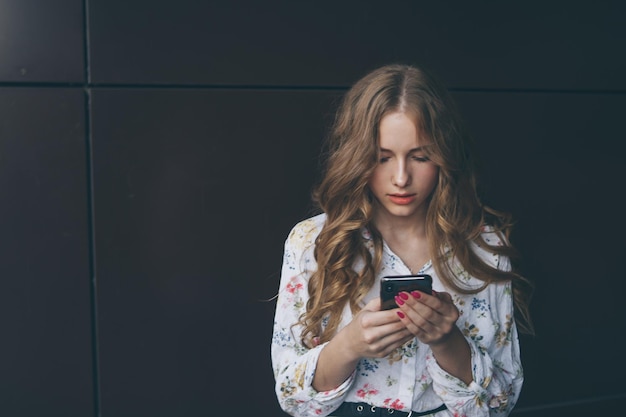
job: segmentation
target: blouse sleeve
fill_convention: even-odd
[[[302,344],[301,337],[302,327],[294,325],[305,311],[308,298],[307,284],[311,273],[316,267],[313,255],[314,240],[317,235],[314,225],[304,222],[295,226],[285,244],[281,277],[275,315],[271,348],[272,365],[276,384],[275,389],[278,401],[283,410],[293,416],[302,417],[327,415],[339,407],[354,380],[354,374],[338,387],[330,391],[318,392],[312,386],[318,359],[324,344],[309,348]]]
[[[513,408],[520,394],[523,382],[523,374],[517,330],[513,316],[514,312],[511,283],[490,284],[488,288],[477,294],[459,300],[460,308],[466,310],[457,323],[464,335],[471,349],[471,361],[473,381],[468,385],[441,369],[432,355],[428,355],[428,368],[433,380],[433,389],[443,400],[455,416],[507,416]],[[510,269],[510,263],[505,257],[497,261],[499,268]]]

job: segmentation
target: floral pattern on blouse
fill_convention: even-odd
[[[439,367],[428,345],[423,344],[416,338],[397,349],[385,358],[362,358],[352,375],[339,386],[330,391],[318,392],[312,387],[318,357],[325,344],[309,348],[300,342],[301,326],[292,326],[305,311],[308,298],[307,282],[316,267],[313,251],[315,240],[324,224],[325,215],[321,214],[296,224],[285,243],[282,270],[271,344],[272,365],[276,383],[276,395],[281,408],[292,416],[302,417],[331,415],[343,402],[365,402],[374,406],[405,411],[424,411],[434,409],[445,403],[448,409],[433,414],[438,417],[451,416],[459,417],[508,416],[520,394],[523,378],[517,331],[513,317],[513,303],[510,283],[492,284],[475,294],[461,294],[445,289],[429,261],[419,272],[433,276],[433,290],[450,292],[460,314],[457,324],[470,346],[473,381],[468,385]],[[410,273],[408,267],[384,244],[382,264],[378,276]],[[465,272],[456,260],[448,256],[447,260],[452,270],[464,284],[479,289],[483,283]],[[507,270],[511,267],[507,258],[487,252],[475,245],[474,250],[483,260],[500,269]],[[500,236],[485,228],[482,236],[491,244],[501,244]],[[351,309],[345,306],[340,328],[348,324],[352,318]],[[379,294],[379,279],[363,301],[367,302]],[[365,229],[362,234],[366,248],[373,249],[370,233]]]

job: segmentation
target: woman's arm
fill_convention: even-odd
[[[301,417],[327,415],[341,404],[351,384],[351,376],[333,390],[319,391],[313,387],[313,380],[317,370],[319,356],[326,344],[310,348],[302,344],[300,338],[302,328],[294,325],[305,311],[308,298],[307,286],[310,274],[316,267],[313,255],[313,243],[321,226],[313,218],[295,225],[285,243],[281,276],[275,314],[271,347],[272,365],[276,383],[275,388],[278,401],[282,409],[291,415]]]
[[[299,417],[326,415],[338,407],[354,382],[356,365],[362,357],[383,357],[414,337],[406,328],[393,311],[380,311],[380,301],[377,297],[361,309],[329,342],[313,347],[304,346],[301,341],[302,326],[294,326],[305,311],[308,298],[308,279],[316,267],[312,246],[318,233],[312,231],[311,220],[297,225],[292,231],[286,243],[280,284],[275,316],[271,349],[278,401],[284,411]],[[351,315],[350,309],[346,307],[343,314]]]
[[[336,387],[353,373],[360,359],[365,357],[370,358],[380,358],[384,357],[414,337],[405,327],[393,311],[380,311],[380,298],[375,298],[356,314],[352,320],[333,337],[323,349],[318,359],[318,364],[313,384],[317,390],[328,390]]]
[[[440,293],[430,296],[419,292],[416,297],[405,293],[402,301],[401,311],[405,316],[402,320],[407,326],[422,342],[430,345],[432,355],[427,356],[427,366],[433,380],[433,389],[444,401],[450,410],[460,416],[506,416],[511,412],[519,396],[523,381],[523,375],[518,337],[514,319],[514,311],[511,282],[491,284],[477,294],[467,295]],[[506,270],[510,269],[509,258],[491,255],[493,265]]]
[[[459,317],[459,311],[452,301],[450,294],[433,292],[432,296],[416,290],[410,293],[404,292],[397,297],[397,303],[401,309],[399,315],[407,329],[423,343],[429,345],[438,364],[443,370],[467,384],[471,383],[473,377],[471,367],[471,349],[456,323]]]
[[[510,283],[490,284],[489,289],[469,298],[470,302],[465,304],[464,308],[469,310],[462,315],[457,324],[470,349],[472,381],[468,384],[446,371],[437,360],[435,354],[428,358],[428,368],[433,380],[433,389],[444,401],[450,410],[457,412],[459,416],[507,416],[512,410],[520,394],[523,382],[523,375],[517,331],[513,317],[513,307]]]

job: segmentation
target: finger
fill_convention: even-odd
[[[454,322],[459,318],[459,311],[453,301],[451,294],[447,292],[440,292],[436,294],[435,304],[430,306],[444,317],[444,321],[449,322],[451,321]]]
[[[412,309],[407,309],[406,311],[402,311],[398,313],[402,323],[413,335],[418,336],[432,332],[435,328],[434,324],[431,323],[419,313]]]
[[[451,318],[454,317],[454,306],[425,293],[414,291],[401,307],[401,309],[408,318],[412,321],[416,328],[410,328],[414,333],[418,331],[430,332],[434,330],[433,328],[441,325],[441,324],[449,321],[448,316]]]
[[[380,297],[375,297],[375,298],[371,300],[365,305],[363,309],[366,309],[372,311],[380,311],[381,309],[381,301]]]
[[[401,319],[403,323],[410,332],[422,342],[428,344],[440,341],[450,333],[455,325],[453,322],[449,322],[443,321],[435,323],[426,320],[418,314],[414,313],[408,313],[405,317]]]
[[[455,308],[451,297],[449,293],[445,292],[435,292],[431,295],[418,291],[414,291],[410,293],[412,299],[416,300],[420,303],[441,314],[446,315],[450,310]]]
[[[373,342],[369,345],[370,349],[370,356],[381,357],[386,356],[393,351],[415,337],[407,328],[403,327],[400,331],[389,334],[379,340]]]
[[[362,314],[359,317],[360,326],[367,335],[370,340],[377,340],[387,335],[401,331],[405,328],[397,314],[391,310],[373,312],[369,311]]]
[[[453,303],[452,297],[450,293],[446,292],[433,292],[433,295],[436,295],[437,298],[445,302],[452,303]]]
[[[381,301],[380,297],[376,297],[368,302],[362,309],[361,311],[371,312],[378,313],[388,313],[386,314],[373,316],[373,321],[368,324],[372,325],[379,325],[396,321],[393,314],[388,314],[390,310],[381,310]]]
[[[404,322],[408,329],[423,341],[428,340],[438,340],[441,336],[450,332],[458,319],[459,315],[459,311],[452,301],[450,294],[442,292],[433,297],[422,293],[416,294],[412,293],[412,297],[405,303],[406,307],[401,309],[412,323]]]

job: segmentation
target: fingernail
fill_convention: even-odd
[[[402,299],[407,300],[409,298],[408,294],[407,294],[403,292],[401,293],[399,293],[399,295]]]
[[[398,305],[403,305],[404,303],[404,302],[399,296],[395,296],[395,300]]]
[[[421,294],[417,291],[413,291],[411,294],[414,298],[419,299],[421,296]]]
[[[405,318],[405,314],[403,312],[399,311],[398,310],[397,314],[401,319]]]

